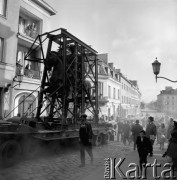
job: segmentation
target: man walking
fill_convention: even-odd
[[[167,131],[166,137],[168,141],[169,141],[169,140],[171,137],[171,133],[174,127],[174,123],[173,118],[170,118],[170,120]]]
[[[81,122],[79,132],[79,136],[80,148],[81,164],[79,167],[84,167],[85,165],[85,150],[87,151],[91,159],[91,163],[93,163],[93,156],[92,149],[92,145],[91,140],[92,142],[92,136],[93,134],[91,124],[87,123],[87,116],[86,114],[82,114],[81,117]]]
[[[126,141],[128,141],[130,145],[130,139],[129,140],[130,132],[130,127],[127,120],[126,122],[125,120],[125,124],[123,124],[123,144],[126,145]]]
[[[136,150],[136,142],[137,138],[139,135],[140,131],[144,130],[143,129],[143,127],[139,124],[139,120],[136,120],[136,123],[132,126],[132,130],[131,128],[134,143],[134,150]]]
[[[154,119],[154,118],[150,116],[148,119],[148,123],[146,129],[146,134],[149,139],[150,139],[151,143],[150,151],[149,154],[150,152],[150,157],[154,156],[153,155],[153,145],[157,134],[156,125],[153,123]]]
[[[145,132],[144,130],[141,130],[138,137],[137,138],[136,143],[139,156],[139,161],[141,174],[142,176],[143,165],[145,168],[147,161],[147,157],[151,143],[148,137],[146,137]]]

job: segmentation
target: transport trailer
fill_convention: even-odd
[[[43,144],[53,142],[58,143],[68,141],[73,142],[78,140],[79,134],[80,115],[84,113],[88,115],[88,121],[92,124],[93,134],[93,145],[99,145],[107,143],[110,139],[112,131],[111,125],[106,123],[100,123],[99,120],[98,93],[98,77],[97,52],[91,47],[67,31],[66,29],[61,28],[56,30],[42,34],[37,36],[25,57],[26,60],[39,63],[42,68],[43,66],[43,75],[41,81],[40,89],[34,102],[37,101],[38,105],[30,113],[26,113],[21,117],[14,117],[0,121],[0,165],[6,167],[11,165],[17,162],[22,153],[29,155],[34,154],[38,148],[39,144]],[[30,105],[28,109],[34,106]],[[33,118],[32,114],[36,114]],[[33,93],[32,91],[29,96]]]

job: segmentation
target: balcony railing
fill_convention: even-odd
[[[36,38],[38,34],[38,30],[35,24],[33,22],[32,24],[24,25],[19,24],[19,33],[22,35],[24,35],[31,38],[35,39]]]
[[[108,99],[108,97],[100,97],[99,95],[98,100],[98,102],[99,106],[103,106],[106,105],[107,102],[109,102]]]
[[[40,73],[41,72],[30,69],[25,69],[24,72],[24,76],[32,79],[40,79]]]

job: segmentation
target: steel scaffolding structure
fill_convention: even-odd
[[[74,124],[77,123],[78,117],[83,113],[90,113],[95,121],[96,123],[98,120],[98,85],[97,52],[88,45],[83,42],[74,36],[65,29],[61,28],[56,30],[39,35],[38,35],[25,57],[25,60],[32,61],[44,64],[43,75],[41,82],[41,86],[38,98],[38,105],[37,109],[36,118],[40,118],[40,117],[44,111],[48,112],[48,119],[58,118],[62,119],[63,124],[67,123],[67,119],[70,118]],[[39,59],[34,52],[40,52],[41,56]],[[47,47],[48,48],[43,44],[47,43]]]

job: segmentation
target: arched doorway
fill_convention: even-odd
[[[23,116],[30,117],[34,116],[35,112],[34,110],[36,106],[36,102],[35,97],[34,95],[30,95],[29,97],[29,93],[23,93],[19,95],[16,99],[16,100],[18,104],[18,113],[17,111],[18,116]]]

